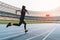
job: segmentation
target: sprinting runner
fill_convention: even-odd
[[[9,24],[5,27],[8,27],[12,25],[19,26],[23,23],[24,24],[24,28],[25,32],[28,32],[28,30],[26,30],[26,22],[24,20],[26,12],[29,14],[27,10],[25,8],[27,7],[23,6],[22,7],[21,14],[19,23],[18,24],[14,23],[15,24],[7,23]]]

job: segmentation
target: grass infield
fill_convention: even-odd
[[[0,20],[0,24],[6,24],[10,22],[13,23],[19,23],[19,21],[17,20]],[[36,24],[41,22],[37,22],[29,21],[24,21],[28,24]]]

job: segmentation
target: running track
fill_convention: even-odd
[[[49,23],[43,24],[44,23],[40,24],[27,24],[28,33],[25,34],[24,31],[23,23],[21,26],[11,26],[8,28],[6,28],[6,24],[0,24],[0,40],[60,40],[60,24],[54,23]]]

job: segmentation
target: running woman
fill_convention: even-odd
[[[29,14],[27,10],[25,8],[27,7],[23,6],[22,7],[20,19],[18,24],[14,23],[15,24],[8,23],[6,27],[8,27],[12,25],[19,26],[23,23],[24,24],[24,28],[25,32],[28,32],[28,30],[26,30],[26,22],[24,20],[26,12]]]

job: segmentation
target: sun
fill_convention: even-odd
[[[46,17],[50,17],[50,14],[46,14]]]

